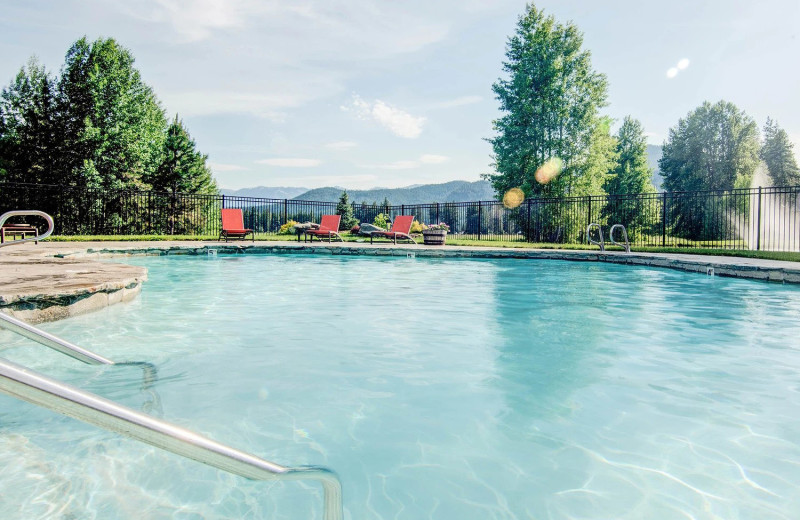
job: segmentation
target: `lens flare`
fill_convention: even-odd
[[[503,204],[506,208],[511,209],[517,208],[521,205],[524,200],[525,196],[523,191],[520,188],[516,187],[512,188],[505,193],[503,197]]]
[[[680,70],[685,70],[689,65],[690,64],[690,60],[686,58],[683,58],[678,62],[677,67]]]
[[[546,184],[552,181],[560,173],[563,168],[563,161],[556,157],[548,160],[535,172],[535,180],[541,184]]]
[[[669,78],[675,78],[677,75],[679,71],[677,67],[673,67],[668,70],[666,74],[668,79]]]

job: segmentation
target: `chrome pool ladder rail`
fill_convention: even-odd
[[[0,391],[39,406],[132,438],[233,474],[255,480],[294,480],[307,479],[321,481],[324,492],[324,520],[342,520],[343,513],[340,481],[333,471],[319,467],[284,467],[219,443],[188,430],[48,377],[0,358]],[[143,390],[149,389],[157,380],[157,368],[148,362],[114,362],[6,314],[0,311],[0,329],[8,330],[85,363],[96,365],[139,366],[143,371]],[[160,408],[158,395],[154,393],[153,407]]]
[[[630,243],[629,243],[627,231],[624,225],[620,224],[616,224],[611,227],[609,232],[609,236],[610,242],[614,245],[618,246],[623,247],[626,253],[630,253]],[[614,240],[614,233],[615,229],[620,229],[622,230],[624,242],[620,243]]]
[[[176,454],[236,475],[255,480],[294,480],[309,479],[321,482],[324,494],[323,520],[343,520],[341,484],[336,474],[328,469],[319,467],[285,467],[214,441],[195,432],[150,416],[67,384],[47,377],[34,371],[0,358],[0,391],[9,395],[62,414],[129,437]]]
[[[587,227],[586,233],[588,242],[590,244],[598,245],[601,252],[605,251],[604,239],[603,235],[602,228],[598,223],[590,223]],[[597,228],[599,236],[599,241],[594,240],[591,236],[591,232],[592,228]]]
[[[42,211],[36,210],[11,210],[0,215],[0,226],[1,228],[7,219],[16,216],[38,216],[44,218],[48,225],[48,229],[44,234],[29,238],[24,238],[1,243],[0,248],[24,242],[43,240],[51,235],[54,229],[54,222],[52,217],[48,214]]]
[[[5,329],[27,338],[42,345],[50,348],[75,359],[88,364],[100,364],[111,365],[115,364],[113,361],[80,347],[40,329],[4,313],[0,311],[0,329]]]

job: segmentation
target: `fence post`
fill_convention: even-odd
[[[586,222],[587,228],[592,222],[592,198],[590,194],[588,197],[587,195],[588,201],[588,209],[587,224]]]
[[[665,191],[662,196],[662,247],[665,247],[666,239],[666,223],[667,201],[667,192]]]
[[[284,223],[288,222],[288,199],[284,199],[284,216],[283,221]]]
[[[222,198],[222,209],[225,209],[225,196],[223,193]]]
[[[760,185],[758,188],[758,200],[757,227],[756,234],[757,232],[756,250],[760,250],[761,226],[762,191],[762,187]]]
[[[403,215],[405,215],[405,206],[403,203],[401,206],[401,210],[400,214]]]
[[[477,239],[481,241],[481,235],[482,213],[482,206],[481,201],[478,201],[478,217],[477,228],[478,230],[477,235]]]
[[[533,235],[531,227],[531,200],[530,197],[527,201],[527,225],[526,229],[525,234],[526,241],[531,242],[531,240]]]
[[[436,205],[436,223],[437,225],[440,221],[440,203],[437,202]]]

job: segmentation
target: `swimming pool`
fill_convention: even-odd
[[[144,257],[124,260],[149,267],[149,279],[139,300],[42,327],[114,360],[146,360],[159,366],[157,390],[164,418],[283,465],[324,465],[337,471],[343,482],[346,518],[394,519],[629,518],[685,519],[796,518],[800,513],[800,288],[637,267],[556,261],[374,258],[290,256]],[[320,518],[321,492],[315,484],[253,482],[234,477],[0,395],[0,511],[19,512],[10,518]],[[2,332],[3,357],[136,408],[150,399],[140,391],[142,373],[133,367],[88,367]]]

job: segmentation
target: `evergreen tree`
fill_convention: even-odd
[[[195,142],[176,115],[166,132],[160,163],[154,172],[143,179],[152,186],[154,191],[167,193],[168,223],[166,231],[170,234],[192,231],[180,223],[180,216],[197,209],[198,204],[202,204],[203,199],[181,197],[180,194],[217,194],[217,188],[211,172],[206,163],[207,156],[197,152]]]
[[[359,224],[358,220],[354,218],[352,205],[350,203],[346,190],[342,192],[342,193],[336,207],[336,214],[341,215],[339,230],[349,230],[353,227]]]
[[[766,165],[773,185],[779,187],[800,185],[800,171],[793,150],[794,145],[790,141],[786,132],[778,126],[776,122],[768,118],[764,128],[764,140],[759,155]]]
[[[651,193],[655,191],[652,181],[653,170],[648,166],[647,149],[647,143],[643,127],[639,121],[626,115],[616,137],[618,158],[616,164],[606,182],[605,187],[606,192],[612,195],[620,195],[646,193]]]
[[[605,190],[611,196],[608,203],[603,209],[602,214],[608,224],[623,224],[627,229],[630,237],[647,231],[654,223],[656,217],[653,206],[637,195],[656,192],[652,182],[652,169],[648,166],[647,153],[647,143],[643,127],[639,121],[626,115],[616,137],[616,150],[618,157],[615,166],[606,181]]]
[[[75,176],[74,183],[84,186],[114,189],[143,188],[142,179],[152,174],[158,165],[167,126],[164,112],[151,88],[142,81],[139,72],[133,67],[134,59],[130,52],[112,39],[99,39],[91,43],[81,37],[68,51],[58,87],[60,97],[64,139],[70,150],[70,163]]]
[[[498,81],[492,86],[504,115],[492,124],[498,135],[488,140],[493,146],[496,173],[487,175],[499,197],[513,187],[521,187],[527,197],[581,195],[585,189],[603,183],[581,178],[600,172],[592,161],[605,145],[598,142],[598,149],[591,151],[593,137],[597,137],[598,111],[606,103],[607,87],[605,76],[592,71],[589,51],[582,50],[583,36],[573,23],[560,24],[530,4],[518,21],[516,32],[509,39],[503,68],[509,77]],[[544,164],[553,158],[562,160],[563,171],[549,183],[543,184],[535,181],[535,173]]]
[[[9,86],[3,89],[0,99],[0,168],[3,181],[43,184],[54,184],[58,182],[59,174],[59,152],[62,151],[58,137],[57,118],[57,101],[55,89],[55,81],[38,62],[35,58],[31,58],[26,66],[22,68]]]

